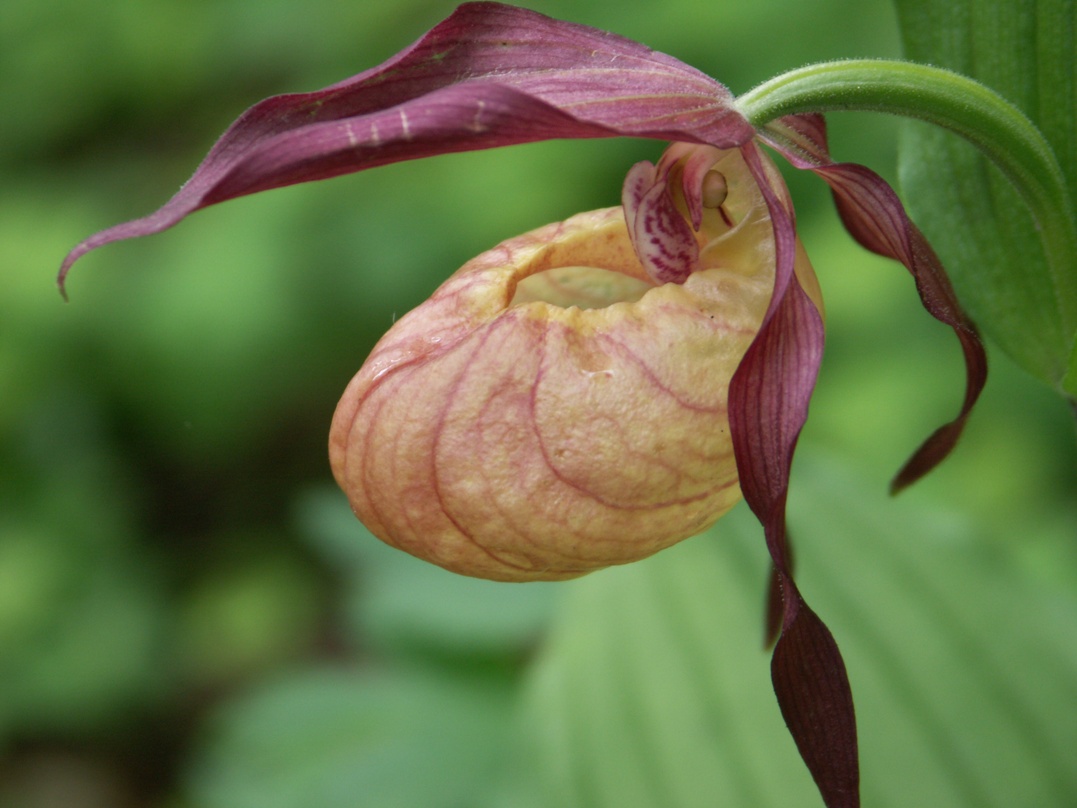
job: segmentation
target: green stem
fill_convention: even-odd
[[[847,60],[812,65],[785,73],[752,89],[737,99],[737,107],[757,129],[776,119],[789,114],[843,110],[879,111],[920,119],[951,130],[973,143],[1003,171],[1026,201],[1039,229],[1066,334],[1077,332],[1077,221],[1065,179],[1053,149],[1036,127],[1020,110],[989,88],[973,80],[950,71],[911,62],[884,60]]]

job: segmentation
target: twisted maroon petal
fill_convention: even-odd
[[[589,27],[558,21],[528,10],[494,3],[467,3],[408,48],[377,67],[320,91],[271,97],[245,111],[222,136],[182,189],[157,212],[92,235],[69,253],[58,276],[61,287],[73,262],[90,250],[113,241],[160,232],[205,206],[259,191],[354,172],[402,160],[558,138],[642,137],[735,147],[749,141],[755,132],[732,104],[732,96],[724,86],[684,63],[627,39]]]
[[[783,717],[825,802],[831,808],[854,808],[859,805],[858,744],[851,691],[843,660],[831,633],[805,602],[793,579],[787,544],[785,512],[790,470],[796,443],[806,418],[822,355],[824,333],[821,315],[794,274],[795,230],[790,202],[769,178],[754,143],[741,149],[767,200],[773,222],[776,245],[775,291],[762,327],[731,381],[729,401],[730,424],[743,496],[763,525],[781,598],[781,629],[772,660],[772,681]]]
[[[985,350],[974,325],[963,311],[941,263],[924,236],[908,217],[897,195],[880,176],[860,165],[832,162],[828,154],[824,118],[819,115],[798,115],[786,117],[768,126],[763,138],[799,168],[812,170],[830,184],[840,216],[846,228],[861,245],[878,254],[900,261],[912,274],[925,309],[937,319],[953,328],[962,348],[966,367],[966,390],[958,417],[939,428],[918,448],[891,482],[891,491],[895,493],[925,475],[950,453],[960,436],[970,413],[986,382],[987,366]]]

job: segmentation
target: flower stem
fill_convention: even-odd
[[[1003,171],[1024,198],[1039,229],[1065,333],[1077,332],[1077,220],[1065,178],[1053,149],[1032,121],[1003,97],[982,84],[951,71],[911,62],[887,60],[849,60],[816,64],[788,72],[758,86],[736,99],[737,107],[757,129],[778,118],[789,114],[843,110],[879,111],[919,119],[947,128],[973,143]]]

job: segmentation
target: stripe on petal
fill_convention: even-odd
[[[987,364],[984,348],[974,325],[963,311],[941,263],[924,236],[908,217],[897,195],[880,176],[860,165],[832,162],[827,150],[825,124],[821,115],[794,115],[768,125],[763,138],[799,168],[812,170],[830,184],[840,216],[846,228],[861,245],[878,254],[900,261],[912,274],[925,310],[953,329],[961,345],[966,366],[966,390],[961,410],[956,418],[938,429],[918,448],[891,482],[891,491],[895,493],[925,475],[950,453],[960,436],[970,413],[986,382]]]

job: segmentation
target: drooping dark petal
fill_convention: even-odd
[[[698,265],[699,247],[690,225],[677,209],[669,190],[667,181],[668,169],[663,170],[645,161],[632,166],[626,177],[622,193],[622,205],[636,254],[652,279],[659,284],[670,282],[682,284]]]
[[[795,617],[784,626],[772,658],[771,668],[773,684],[783,716],[805,763],[815,780],[826,805],[830,808],[854,808],[859,805],[859,775],[856,725],[850,685],[838,647],[829,630],[806,604],[800,601]]]
[[[787,200],[772,186],[754,143],[741,148],[766,198],[774,226],[777,253],[775,291],[762,327],[731,381],[729,400],[730,424],[743,496],[762,523],[782,598],[781,630],[772,661],[772,680],[783,717],[828,807],[854,808],[859,805],[858,745],[851,692],[843,660],[830,632],[805,603],[793,580],[787,546],[785,510],[791,463],[821,361],[824,334],[821,316],[794,273],[795,235],[792,210]]]
[[[828,155],[824,118],[820,115],[795,115],[769,124],[763,138],[797,167],[814,171],[830,185],[841,217],[848,231],[866,248],[881,255],[901,261],[912,274],[925,309],[940,321],[952,327],[961,345],[966,366],[966,388],[961,410],[955,419],[936,430],[909,459],[890,484],[894,494],[929,472],[950,453],[959,438],[971,411],[986,381],[987,365],[984,348],[974,325],[963,311],[942,265],[924,236],[909,219],[897,195],[881,177],[861,165],[833,163]]]
[[[248,109],[221,137],[185,186],[155,214],[102,231],[81,243],[67,257],[59,275],[60,286],[75,259],[105,243],[162,231],[201,207],[254,192],[349,173],[401,160],[557,138],[633,136],[735,147],[749,141],[755,133],[733,105],[728,89],[691,67],[630,40],[589,27],[558,21],[524,9],[492,3],[469,3],[460,8],[408,48],[381,65],[320,91],[271,97]]]

